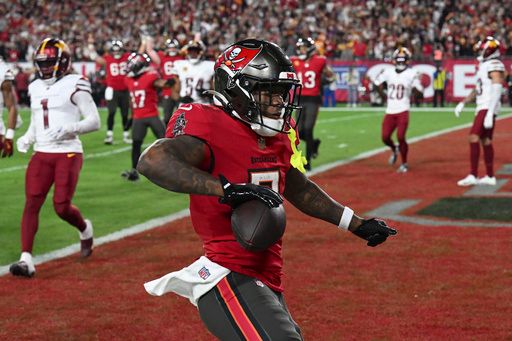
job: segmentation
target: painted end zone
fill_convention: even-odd
[[[377,248],[369,248],[358,238],[323,222],[305,216],[290,205],[286,205],[288,226],[284,242],[286,298],[292,314],[301,327],[306,340],[436,339],[512,339],[511,305],[512,289],[512,254],[510,246],[512,230],[502,222],[490,229],[485,223],[467,228],[468,221],[451,221],[450,225],[427,225],[415,222],[416,212],[441,198],[463,196],[468,189],[456,186],[456,181],[466,175],[469,167],[467,139],[467,129],[410,144],[410,173],[400,174],[387,165],[387,152],[315,175],[314,179],[331,195],[357,212],[371,212],[391,203],[407,199],[412,204],[398,214],[412,219],[411,221],[389,220],[399,231],[398,235]],[[200,321],[197,311],[186,299],[172,295],[156,298],[145,294],[143,283],[189,264],[202,254],[201,243],[195,235],[189,220],[185,218],[164,226],[98,247],[90,260],[83,262],[72,256],[39,265],[35,279],[26,280],[4,276],[0,277],[0,339],[39,339],[58,340],[81,339],[125,339],[212,340]],[[495,133],[496,169],[510,162],[512,151],[512,119],[498,121]],[[512,179],[510,175],[502,174],[499,179]]]

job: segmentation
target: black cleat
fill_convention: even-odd
[[[128,170],[123,172],[121,175],[121,176],[125,178],[129,181],[135,182],[139,180],[139,175],[136,169],[131,169],[133,170]]]
[[[10,266],[9,270],[12,275],[17,276],[26,277],[30,278],[34,276],[35,273],[35,269],[29,269],[29,265],[27,263],[23,261],[19,261],[19,262],[14,263]]]

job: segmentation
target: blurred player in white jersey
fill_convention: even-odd
[[[35,270],[32,255],[33,243],[38,227],[39,212],[52,185],[54,185],[53,205],[58,216],[78,229],[81,242],[81,256],[85,258],[92,254],[93,236],[93,228],[90,221],[83,218],[81,212],[71,203],[76,187],[83,160],[83,150],[79,135],[99,129],[100,123],[98,111],[91,95],[91,87],[89,81],[81,75],[69,73],[71,60],[69,48],[61,39],[47,38],[41,42],[35,53],[34,63],[39,77],[29,85],[29,93],[31,101],[31,121],[27,132],[17,140],[18,151],[26,153],[32,144],[34,144],[34,153],[27,168],[25,189],[26,199],[21,225],[22,252],[20,260],[10,266],[10,272],[16,276],[33,277]]]
[[[500,99],[504,80],[505,68],[503,63],[499,60],[500,54],[500,45],[499,41],[489,35],[485,40],[479,42],[474,46],[478,54],[477,60],[479,61],[476,86],[467,97],[456,106],[454,115],[459,116],[465,104],[476,99],[476,108],[474,121],[469,135],[470,155],[470,174],[458,181],[458,186],[469,186],[478,184],[483,185],[496,185],[496,180],[493,167],[494,161],[494,152],[492,140],[496,117],[499,112],[501,106]],[[486,176],[477,179],[480,148],[480,144],[482,145],[486,170]]]
[[[378,75],[374,81],[382,98],[385,98],[381,85],[387,82],[387,106],[382,126],[382,140],[384,144],[390,147],[392,154],[389,160],[389,164],[393,165],[396,161],[399,152],[402,162],[397,171],[400,173],[404,173],[408,171],[407,159],[408,151],[408,145],[406,141],[406,136],[409,120],[409,112],[412,92],[417,96],[422,96],[424,89],[420,81],[420,76],[418,72],[408,67],[411,56],[410,50],[402,47],[395,50],[393,54],[393,60],[395,67],[385,69]],[[394,143],[391,136],[396,128],[397,131],[398,148]]]
[[[16,100],[13,92],[14,86],[13,87],[14,76],[13,72],[9,68],[3,61],[0,61],[0,88],[1,92],[0,101],[0,154],[2,158],[11,157],[13,153],[13,143],[14,131],[16,127],[18,114],[17,113]],[[7,124],[5,127],[2,115],[4,104],[8,111]]]
[[[178,60],[174,62],[175,72],[180,81],[180,101],[183,103],[197,103],[210,104],[210,96],[203,94],[205,90],[209,90],[213,89],[214,63],[215,62],[203,60],[204,54],[206,49],[204,45],[201,41],[190,41],[184,48],[186,52],[186,60]]]

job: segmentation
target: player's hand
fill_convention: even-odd
[[[368,246],[374,247],[386,241],[387,237],[392,236],[397,234],[397,230],[389,227],[387,225],[384,221],[378,219],[372,218],[373,219],[364,220],[361,226],[354,231],[353,232],[355,235],[367,241]]]
[[[4,138],[2,143],[1,141],[0,143],[1,157],[3,158],[8,157],[12,157],[13,153],[13,140],[11,139]]]
[[[30,148],[31,143],[28,138],[24,135],[19,138],[16,140],[17,148],[18,152],[23,153],[27,153],[29,148]]]
[[[254,200],[259,200],[267,205],[269,208],[278,207],[283,201],[282,197],[278,193],[267,187],[249,183],[237,184],[230,183],[223,175],[218,175],[224,191],[224,196],[220,198],[218,202],[229,205],[233,208],[247,201]]]
[[[484,128],[489,129],[490,129],[493,127],[494,115],[493,113],[487,112],[483,122]]]
[[[51,128],[46,131],[46,134],[50,139],[55,140],[62,140],[71,139],[76,137],[76,135],[74,132],[73,126],[72,124],[68,124],[62,126]]]
[[[465,102],[459,102],[455,108],[454,111],[455,116],[458,117],[459,117],[463,109],[465,104],[463,103]]]

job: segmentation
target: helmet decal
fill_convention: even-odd
[[[259,54],[262,49],[262,46],[255,48],[242,47],[237,45],[233,45],[222,53],[216,61],[215,68],[219,67],[223,64],[225,65],[233,71],[240,71],[245,67]]]

